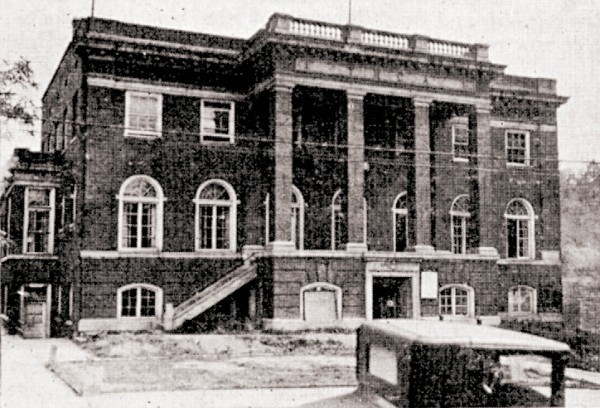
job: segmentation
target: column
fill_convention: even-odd
[[[274,216],[275,240],[269,244],[269,249],[273,251],[290,251],[296,249],[291,239],[291,210],[292,178],[292,160],[293,156],[292,147],[292,96],[293,86],[289,84],[278,84],[274,85],[274,111],[272,112],[274,120],[274,142],[275,164],[274,191]]]
[[[347,251],[359,252],[367,251],[367,244],[365,240],[364,196],[364,98],[365,93],[347,90],[347,119],[348,133],[347,142],[348,146],[347,161],[348,166],[347,173],[348,233],[348,242],[346,248]]]
[[[431,242],[431,189],[430,166],[430,122],[429,117],[432,98],[415,97],[413,100],[414,117],[415,175],[414,185],[415,197],[415,209],[416,243],[414,246],[415,252],[428,253],[435,252]]]
[[[495,223],[491,222],[496,216],[493,210],[494,201],[492,189],[492,172],[493,168],[491,135],[490,124],[490,105],[476,105],[476,113],[477,167],[477,196],[479,235],[479,243],[478,254],[486,256],[498,256],[497,250],[494,246],[494,235],[498,235],[493,230]]]

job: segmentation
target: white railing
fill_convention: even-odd
[[[460,44],[455,44],[446,42],[432,41],[430,40],[428,43],[428,51],[433,54],[446,55],[456,57],[464,57],[469,55],[470,51],[470,47]]]
[[[382,47],[394,49],[409,49],[409,42],[408,38],[400,35],[386,34],[381,34],[383,33],[364,31],[361,35],[361,42],[366,45]]]
[[[349,25],[345,26],[310,20],[304,20],[281,14],[274,14],[266,25],[266,31],[304,37],[310,37],[359,45],[411,51],[484,61],[488,60],[487,45],[479,44],[472,45],[432,39],[423,36],[398,34],[365,29],[361,27]]]
[[[334,26],[323,24],[299,21],[297,20],[292,20],[290,26],[290,31],[292,34],[304,36],[328,39],[333,40],[342,40],[342,32],[341,28]]]

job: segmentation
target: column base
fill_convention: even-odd
[[[499,255],[497,249],[493,247],[478,247],[477,252],[479,255],[493,257],[498,257]]]
[[[415,253],[424,254],[433,254],[435,253],[435,249],[433,246],[429,245],[416,245],[412,247],[414,248]]]
[[[346,251],[349,252],[366,252],[368,251],[368,247],[366,243],[347,243],[345,247]]]
[[[272,253],[287,253],[291,252],[296,251],[296,247],[294,243],[291,241],[272,241],[266,245],[266,250]]]

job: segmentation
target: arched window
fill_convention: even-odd
[[[292,241],[297,249],[302,250],[304,247],[304,199],[299,189],[292,185],[291,208],[291,227]]]
[[[443,286],[439,292],[439,307],[440,315],[445,316],[456,316],[473,317],[475,308],[474,305],[474,290],[470,286],[457,284]]]
[[[347,202],[345,194],[343,194],[341,189],[338,189],[333,196],[331,208],[331,234],[332,250],[337,250],[341,249],[342,245],[348,242],[348,231],[347,208]],[[367,243],[367,202],[365,198],[363,198],[363,242]]]
[[[508,310],[509,314],[535,314],[537,311],[537,291],[531,287],[522,285],[518,285],[509,289],[508,296]]]
[[[346,201],[341,189],[338,189],[335,193],[332,200],[332,224],[331,228],[332,236],[331,243],[332,241],[332,250],[340,249],[343,244],[347,242],[347,236]]]
[[[157,181],[150,177],[138,174],[127,179],[122,185],[118,196],[119,204],[118,250],[137,249],[162,249],[162,244],[163,192],[161,187]]]
[[[235,192],[232,186],[224,181],[220,180],[210,180],[205,182],[198,188],[194,202],[196,206],[196,250],[227,250],[236,251],[236,218],[237,200]]]
[[[305,205],[303,197],[298,187],[292,186],[291,207],[291,240],[294,244],[296,248],[300,250],[304,249],[304,213]],[[271,241],[270,232],[270,221],[271,217],[270,210],[270,195],[268,192],[264,201],[265,209],[265,242],[268,243]]]
[[[534,259],[535,255],[535,244],[534,221],[535,217],[533,208],[529,202],[523,199],[512,199],[508,205],[505,214],[507,231],[507,258],[530,259]]]
[[[392,207],[393,219],[394,241],[394,252],[404,252],[408,247],[408,220],[407,197],[406,192],[403,192],[397,196]]]
[[[308,321],[332,321],[341,319],[342,311],[342,291],[340,287],[326,282],[315,282],[301,288],[300,295],[301,300],[300,305],[302,319]]]
[[[464,195],[460,195],[455,198],[452,204],[450,212],[451,218],[451,229],[452,251],[455,254],[465,254],[467,247],[467,235],[468,231],[467,229],[468,219],[470,218],[469,205],[469,196],[465,194]]]
[[[156,286],[148,284],[131,284],[119,288],[117,292],[117,317],[162,317],[162,306],[163,298],[162,289]]]

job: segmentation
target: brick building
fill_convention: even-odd
[[[503,319],[561,319],[560,221],[556,110],[567,99],[556,94],[555,80],[505,75],[504,66],[489,62],[486,45],[459,43],[275,15],[250,39],[230,38],[94,19],[75,20],[73,38],[43,98],[42,153],[17,151],[9,186],[2,200],[3,229],[9,237],[1,263],[2,309],[15,327],[30,335],[59,335],[67,331],[173,328],[217,310],[235,319],[275,328],[299,328],[333,324],[351,326],[367,318],[443,318],[498,323]]]

